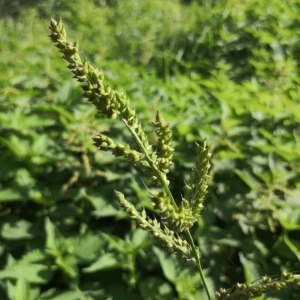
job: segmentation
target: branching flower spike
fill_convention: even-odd
[[[154,156],[152,149],[138,119],[135,111],[130,108],[130,103],[125,93],[112,90],[109,85],[104,85],[104,74],[100,71],[92,66],[88,61],[82,62],[79,53],[79,47],[78,43],[71,43],[66,40],[66,32],[63,24],[61,20],[57,22],[51,18],[50,28],[51,32],[50,37],[56,46],[63,55],[61,56],[69,63],[68,67],[72,72],[76,80],[83,83],[82,88],[84,91],[83,96],[96,107],[98,111],[110,119],[116,118],[119,115],[122,120],[134,136],[134,139],[138,139],[140,141],[150,157]]]
[[[158,146],[157,144],[158,150],[157,154],[158,156],[157,160],[158,168],[159,170],[164,173],[168,173],[170,169],[171,166],[173,165],[172,160],[174,150],[172,146],[172,132],[170,128],[169,124],[165,123],[165,122],[158,112],[157,111],[156,119],[152,124],[153,126],[157,128],[155,132],[156,132],[158,139]]]
[[[233,289],[221,289],[215,293],[218,300],[244,300],[253,299],[258,297],[267,292],[272,291],[276,291],[287,288],[298,289],[300,288],[300,276],[291,274],[287,272],[282,272],[281,278],[273,280],[268,276],[264,276],[260,279],[259,283],[248,286],[245,284],[237,283]]]
[[[154,237],[156,239],[161,243],[168,252],[175,253],[179,258],[184,260],[191,259],[191,257],[194,262],[191,246],[186,241],[181,239],[179,236],[175,236],[173,231],[168,229],[167,227],[163,226],[155,219],[153,220],[146,216],[146,212],[143,210],[142,212],[138,212],[134,206],[128,201],[127,201],[122,193],[115,191],[118,198],[119,202],[125,211],[130,215],[132,219],[136,220],[139,227],[151,233]]]
[[[210,162],[209,146],[205,140],[202,144],[196,144],[197,154],[195,167],[192,171],[189,182],[185,185],[183,198],[175,200],[170,190],[167,175],[172,165],[173,148],[171,128],[157,112],[155,121],[151,123],[155,128],[157,139],[156,151],[150,144],[134,110],[130,107],[130,103],[125,93],[113,90],[108,84],[104,84],[104,77],[103,73],[86,61],[82,61],[79,54],[78,43],[67,42],[65,29],[61,19],[57,22],[52,19],[49,27],[51,31],[50,37],[66,61],[76,80],[82,83],[83,95],[103,116],[110,119],[118,117],[124,123],[125,127],[130,133],[135,144],[132,149],[128,144],[119,144],[104,134],[100,134],[94,139],[96,146],[105,151],[110,151],[117,157],[122,157],[134,165],[139,164],[160,188],[156,195],[152,195],[153,206],[159,218],[148,217],[145,210],[139,211],[128,201],[122,193],[116,191],[117,199],[122,207],[136,223],[139,227],[147,231],[170,252],[175,254],[181,259],[192,261],[195,265],[200,276],[208,300],[212,300],[201,266],[199,250],[195,246],[193,238],[189,230],[198,219],[202,209],[208,186]],[[238,283],[232,289],[221,289],[216,292],[216,299],[221,300],[245,300],[259,297],[265,292],[279,290],[285,288],[293,288],[298,289],[300,285],[300,276],[284,272],[280,279],[273,280],[267,276],[262,277],[260,282],[249,286]]]
[[[101,150],[106,151],[110,151],[117,157],[122,156],[127,160],[135,163],[140,161],[143,156],[143,154],[134,150],[132,150],[128,144],[124,145],[122,144],[116,143],[111,139],[105,135],[101,134],[94,138],[94,142],[96,146],[98,146]]]
[[[197,150],[196,164],[195,168],[193,168],[189,184],[185,184],[185,190],[184,199],[187,199],[190,205],[195,221],[197,220],[200,212],[203,208],[203,204],[205,197],[207,193],[209,176],[208,174],[210,166],[210,157],[211,155],[209,151],[209,147],[205,139],[202,144],[203,145],[196,144]]]
[[[104,76],[102,72],[95,68],[87,61],[82,61],[79,54],[78,43],[67,42],[65,29],[61,19],[57,22],[52,19],[49,27],[51,31],[50,38],[62,54],[63,59],[68,62],[68,67],[72,72],[76,80],[82,83],[83,95],[104,116],[110,119],[118,117],[124,123],[125,127],[130,133],[136,146],[132,148],[127,144],[119,144],[104,134],[100,134],[94,139],[96,146],[105,151],[110,151],[117,157],[122,157],[135,165],[139,164],[162,190],[152,197],[154,207],[158,213],[160,220],[147,217],[145,210],[138,212],[131,203],[127,201],[122,193],[116,192],[119,203],[123,208],[137,224],[141,228],[149,232],[169,251],[177,254],[180,258],[194,262],[198,271],[208,298],[211,299],[205,280],[200,262],[199,252],[195,245],[189,229],[198,219],[207,189],[209,162],[210,156],[206,142],[201,146],[197,145],[197,156],[196,167],[193,171],[189,185],[186,186],[184,198],[176,202],[170,190],[167,175],[172,165],[173,148],[171,128],[157,112],[155,121],[151,123],[156,129],[157,140],[156,151],[150,144],[134,110],[130,106],[130,102],[125,93],[113,90],[109,85],[104,83]],[[184,232],[186,239],[178,235],[179,232]]]

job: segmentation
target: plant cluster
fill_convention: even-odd
[[[172,135],[169,127],[157,112],[156,121],[151,123],[157,128],[156,132],[158,141],[158,151],[154,151],[149,142],[135,111],[131,109],[130,104],[126,94],[114,91],[109,85],[105,85],[103,73],[94,68],[88,61],[82,62],[79,54],[78,43],[67,42],[65,29],[61,19],[57,22],[52,18],[50,27],[51,33],[50,38],[59,49],[64,59],[69,63],[68,67],[73,73],[76,80],[83,83],[82,87],[84,91],[83,96],[97,108],[98,112],[110,119],[119,117],[131,134],[136,146],[137,150],[131,149],[129,144],[118,144],[108,137],[102,134],[96,138],[96,144],[101,150],[110,151],[117,157],[121,156],[135,164],[140,163],[148,175],[153,173],[152,180],[159,183],[161,190],[158,194],[152,196],[156,213],[160,216],[161,221],[148,217],[145,210],[139,212],[124,196],[121,192],[115,191],[120,204],[140,228],[149,232],[164,245],[169,252],[177,254],[181,259],[193,261],[197,267],[209,300],[212,299],[206,283],[200,262],[200,255],[195,246],[193,239],[189,230],[199,217],[207,191],[209,177],[208,173],[210,165],[209,161],[210,157],[209,148],[204,140],[203,146],[197,145],[197,152],[196,165],[191,174],[190,183],[184,186],[185,194],[178,205],[168,187],[169,182],[166,176],[172,165]],[[232,290],[220,289],[216,294],[217,298],[231,300],[256,298],[267,291],[285,288],[299,288],[300,282],[299,276],[284,272],[280,280],[273,280],[265,275],[258,284],[249,286],[237,283],[236,287]],[[182,239],[178,233],[185,232],[186,240]]]
[[[161,250],[149,232],[138,228],[136,222],[125,212],[113,191],[118,190],[140,215],[144,209],[150,224],[155,218],[163,232],[167,226],[173,232],[191,225],[194,219],[183,200],[194,199],[188,190],[194,191],[192,170],[197,162],[197,145],[211,151],[209,189],[199,215],[193,202],[188,202],[198,217],[190,230],[194,244],[198,246],[208,288],[212,297],[215,290],[224,298],[235,292],[238,298],[244,288],[243,281],[247,286],[258,285],[256,292],[267,292],[257,299],[299,299],[299,291],[292,288],[282,288],[274,292],[267,289],[288,278],[279,276],[289,269],[295,276],[300,267],[299,159],[300,147],[299,58],[300,48],[297,40],[300,8],[297,0],[199,1],[166,0],[36,1],[3,0],[0,23],[0,153],[0,299],[98,299],[142,299],[206,299],[207,295],[195,271],[193,258],[187,263],[180,262],[176,256]],[[96,107],[87,101],[82,101],[82,87],[70,77],[70,71],[49,42],[47,27],[51,16],[61,16],[68,26],[68,34],[80,39],[82,63],[100,65],[105,76],[99,91],[109,92],[106,81],[113,83],[113,93],[123,88],[132,102],[131,107],[138,112],[139,120],[152,151],[152,158],[164,178],[177,206],[177,211],[142,152],[118,114],[115,119],[100,117]],[[173,235],[190,244],[184,230]],[[259,279],[262,274],[273,274],[271,281]],[[92,83],[94,97],[99,94],[97,84]],[[181,224],[180,214],[187,220]],[[202,140],[210,142],[211,146],[204,145]],[[86,100],[96,100],[87,94]],[[171,147],[162,148],[165,142]],[[172,212],[171,218],[164,212]]]

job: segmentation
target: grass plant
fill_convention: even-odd
[[[138,227],[150,233],[168,252],[176,254],[179,259],[194,264],[198,272],[208,300],[214,299],[209,289],[201,264],[201,245],[196,246],[190,230],[198,220],[207,193],[210,163],[210,148],[206,140],[195,144],[195,166],[190,172],[190,179],[185,183],[184,194],[178,198],[174,197],[170,189],[169,173],[173,164],[173,145],[172,132],[169,124],[165,122],[159,111],[152,125],[156,134],[156,144],[152,145],[135,110],[131,107],[129,99],[124,92],[116,91],[105,82],[103,72],[96,68],[87,60],[81,60],[78,43],[68,42],[65,28],[61,20],[56,21],[51,19],[50,28],[51,32],[50,38],[62,54],[63,59],[67,61],[74,78],[80,83],[83,90],[83,97],[95,106],[101,118],[113,119],[118,118],[123,124],[123,128],[130,133],[132,140],[128,143],[121,143],[105,134],[98,134],[94,139],[95,144],[101,151],[110,151],[114,156],[122,158],[141,170],[149,183],[147,187],[152,203],[152,207],[150,211],[144,209],[138,210],[126,197],[121,191],[114,191],[119,203],[123,208],[136,223]],[[263,276],[257,284],[236,283],[232,289],[220,289],[215,293],[215,297],[220,300],[237,300],[257,298],[267,291],[275,291],[286,288],[293,288],[298,289],[300,284],[300,276],[283,271],[281,278],[273,279],[268,276]]]

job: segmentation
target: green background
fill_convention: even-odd
[[[62,17],[71,41],[80,40],[81,55],[100,67],[113,88],[125,90],[151,139],[155,140],[150,123],[158,110],[172,126],[175,150],[174,165],[169,177],[175,198],[181,195],[195,156],[195,142],[208,139],[213,153],[209,194],[204,204],[205,208],[192,230],[193,237],[199,246],[205,274],[212,292],[221,287],[228,288],[239,282],[250,283],[266,274],[277,276],[285,269],[297,272],[300,268],[300,62],[300,2],[295,0],[230,0],[226,1],[132,0],[78,0],[44,1],[0,0],[0,257],[0,299],[24,300],[157,299],[207,299],[192,264],[178,262],[172,255],[163,251],[147,233],[139,230],[118,205],[113,191],[117,189],[126,194],[129,200],[139,208],[150,207],[150,199],[143,182],[147,176],[127,163],[93,147],[92,137],[102,131],[119,140],[128,141],[129,135],[119,122],[103,120],[91,105],[82,100],[80,87],[72,78],[57,50],[47,36],[50,17]],[[299,299],[299,291],[285,291],[266,295],[258,299]]]

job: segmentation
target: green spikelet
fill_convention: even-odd
[[[257,284],[253,284],[249,286],[243,283],[243,284],[239,283],[235,284],[234,288],[226,289],[221,288],[216,292],[216,296],[218,300],[242,300],[253,299],[259,297],[263,294],[270,291],[276,291],[288,288],[295,289],[299,289],[300,285],[300,276],[291,274],[287,272],[283,272],[280,279],[273,279],[267,276],[263,276]]]
[[[156,160],[158,168],[162,173],[168,173],[172,165],[173,165],[172,160],[174,149],[173,150],[172,139],[172,132],[168,123],[165,123],[165,122],[158,112],[157,111],[156,120],[151,124],[158,129],[155,131],[158,138],[157,153],[157,160]]]
[[[189,202],[184,199],[176,209],[172,204],[164,191],[160,191],[157,195],[152,196],[153,207],[157,210],[164,224],[174,232],[181,232],[191,227],[195,221],[193,214],[189,206]]]
[[[104,74],[100,71],[92,66],[88,61],[82,62],[79,52],[79,44],[66,41],[66,32],[63,24],[61,20],[57,22],[51,18],[50,27],[51,32],[50,37],[62,54],[62,57],[69,63],[68,67],[72,72],[76,80],[82,83],[83,95],[90,102],[95,106],[100,113],[110,119],[115,119],[118,115],[136,140],[137,137],[142,144],[144,149],[151,158],[153,153],[151,145],[149,145],[148,139],[142,128],[135,111],[130,106],[130,102],[125,93],[116,91],[110,88],[110,86],[104,83]]]
[[[139,162],[143,156],[144,155],[134,150],[132,150],[128,144],[124,145],[122,144],[116,143],[111,139],[105,135],[101,134],[94,138],[94,142],[96,146],[98,146],[101,150],[106,151],[110,151],[117,157],[122,156],[127,160],[132,162],[135,163]]]
[[[119,202],[125,211],[129,214],[131,218],[135,220],[140,228],[145,230],[151,233],[155,239],[157,239],[164,247],[168,251],[177,255],[180,259],[187,260],[195,261],[191,247],[186,241],[175,235],[173,231],[169,229],[165,226],[160,224],[156,219],[151,219],[146,216],[145,210],[138,212],[134,206],[128,201],[127,201],[122,193],[115,191]]]
[[[197,150],[196,164],[191,174],[190,183],[185,185],[185,192],[184,196],[181,200],[179,205],[175,207],[166,193],[162,191],[152,197],[153,206],[157,210],[165,224],[172,230],[176,232],[181,232],[190,228],[198,219],[200,212],[203,208],[203,204],[207,191],[209,177],[208,174],[210,164],[209,160],[211,155],[206,141],[201,145],[196,144]]]
[[[209,147],[205,139],[202,144],[203,145],[196,144],[196,152],[197,150],[196,163],[195,168],[193,168],[189,183],[185,185],[185,189],[184,198],[189,202],[194,218],[197,219],[201,210],[203,209],[203,203],[207,192],[209,176],[208,174],[210,166],[210,158],[211,154],[209,151]]]

